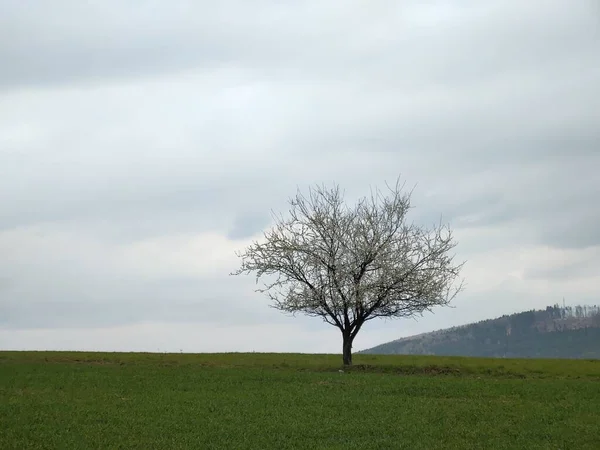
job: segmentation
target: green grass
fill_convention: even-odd
[[[252,354],[140,354],[57,352],[0,352],[0,449],[72,448],[175,449],[181,448],[220,449],[288,449],[292,448],[337,449],[399,448],[414,449],[457,448],[490,449],[600,449],[600,361],[562,360],[525,360],[363,355],[355,355],[355,368],[340,375],[340,355]]]

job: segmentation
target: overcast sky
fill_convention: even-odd
[[[467,286],[451,308],[440,309],[417,320],[371,321],[363,328],[355,343],[355,351],[404,336],[561,302],[600,304],[600,8],[596,0],[382,1],[234,1],[206,2],[36,1],[3,0],[0,7],[0,349],[53,349],[137,351],[270,351],[341,352],[340,331],[314,318],[286,316],[268,307],[267,298],[255,292],[254,278],[227,276],[240,265],[234,252],[242,249],[270,225],[270,210],[285,211],[288,197],[312,184],[337,182],[346,189],[349,201],[401,176],[414,190],[412,219],[428,226],[442,217],[455,229],[457,259],[467,260],[463,273]]]

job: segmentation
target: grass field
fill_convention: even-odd
[[[452,449],[600,449],[600,361],[564,360],[524,360],[361,355],[355,355],[355,367],[340,374],[340,355],[254,354],[140,354],[57,352],[0,352],[0,449],[72,448],[173,449],[281,449],[302,448],[325,449]]]

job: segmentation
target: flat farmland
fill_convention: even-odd
[[[89,353],[77,352],[0,352],[0,449],[51,449],[66,448],[89,449],[328,449],[596,449],[600,448],[600,360],[533,360],[366,355],[356,354],[353,368],[342,372],[340,355],[274,354],[253,353],[207,354]]]

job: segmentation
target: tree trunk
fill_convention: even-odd
[[[352,344],[353,340],[348,334],[344,333],[343,334],[343,362],[344,366],[348,366],[352,365]]]

